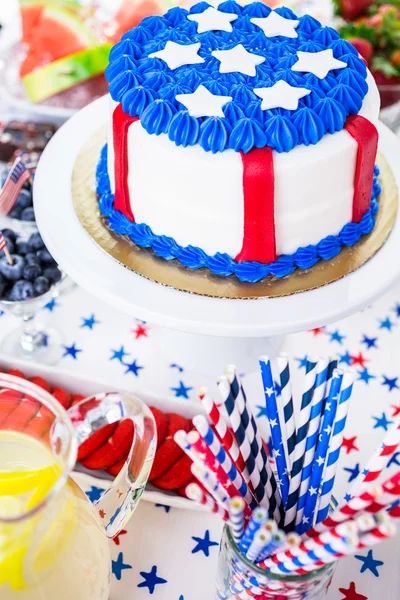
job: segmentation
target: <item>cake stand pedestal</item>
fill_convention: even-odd
[[[71,191],[71,179],[75,161],[83,145],[108,119],[108,103],[105,97],[86,107],[63,125],[47,146],[40,161],[35,178],[34,193],[35,208],[38,225],[48,249],[68,275],[89,292],[128,314],[157,326],[161,349],[172,357],[175,362],[188,369],[218,375],[226,364],[235,362],[242,371],[249,372],[257,369],[257,359],[260,354],[275,354],[279,349],[284,335],[328,324],[361,310],[387,291],[400,276],[400,211],[389,239],[373,258],[356,271],[340,280],[317,289],[284,297],[241,300],[212,298],[183,292],[152,282],[120,265],[100,248],[89,236],[82,226],[74,210]],[[398,162],[400,154],[400,141],[386,126],[380,125],[380,149],[391,167],[400,189],[400,168]]]

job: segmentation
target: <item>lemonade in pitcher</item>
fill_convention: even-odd
[[[136,398],[128,394],[104,394],[88,399],[73,407],[68,415],[50,395],[31,384],[0,373],[0,600],[106,600],[109,596],[111,560],[109,548],[109,538],[117,534],[126,523],[136,506],[146,483],[154,455],[156,442],[154,420],[150,411]],[[69,477],[75,463],[77,447],[101,426],[126,418],[133,420],[135,433],[131,451],[125,465],[114,482],[94,507],[81,489]]]

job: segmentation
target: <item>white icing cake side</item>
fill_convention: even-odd
[[[185,147],[177,146],[164,134],[157,136],[148,134],[137,121],[130,126],[128,136],[128,183],[131,207],[137,223],[145,223],[150,226],[154,234],[170,236],[181,246],[198,246],[210,255],[220,252],[235,258],[242,248],[244,220],[243,168],[240,154],[232,150],[214,154],[205,151],[198,145]],[[344,130],[333,135],[327,135],[315,146],[298,146],[288,153],[273,153],[275,173],[275,225],[277,254],[293,254],[299,247],[315,244],[328,235],[336,235],[346,223],[351,222],[357,152],[357,142]],[[376,124],[378,119],[380,100],[375,82],[369,73],[368,78],[369,91],[359,114]],[[109,133],[108,166],[112,191],[114,191],[112,129]],[[111,112],[117,104],[111,103]]]

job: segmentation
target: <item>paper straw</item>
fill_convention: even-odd
[[[379,525],[372,530],[364,534],[360,537],[360,541],[357,548],[359,549],[368,548],[378,544],[379,543],[394,536],[397,530],[394,523],[390,522],[383,525]]]
[[[329,450],[329,445],[338,403],[338,397],[343,377],[343,371],[335,370],[329,392],[329,396],[327,400],[321,426],[321,432],[318,440],[313,469],[310,480],[310,485],[305,504],[301,526],[299,528],[301,533],[308,529],[306,528],[311,528],[313,523],[319,490],[323,479],[324,468]]]
[[[272,373],[271,363],[268,357],[261,357],[259,362],[260,364],[263,383],[272,441],[280,485],[280,491],[282,498],[283,505],[285,506],[288,498],[289,486],[288,467],[283,439],[283,432],[285,425],[281,420],[277,404]]]
[[[287,467],[290,474],[292,467],[295,446],[296,434],[294,410],[292,394],[292,389],[290,375],[290,370],[288,358],[286,354],[281,354],[277,359],[277,364],[279,371],[279,375],[281,390],[281,398],[280,398],[283,408],[284,423],[285,425],[283,429],[285,433],[283,434],[285,438],[286,453]]]
[[[209,468],[198,463],[192,463],[191,467],[191,471],[193,475],[202,485],[206,490],[225,511],[227,511],[229,498],[226,491]]]
[[[253,541],[255,534],[268,519],[268,511],[264,508],[260,507],[255,509],[250,519],[247,527],[241,540],[239,544],[239,550],[244,554],[249,550],[250,546]]]
[[[254,562],[260,554],[270,542],[272,535],[271,533],[261,528],[257,531],[251,544],[246,554],[246,556],[249,560]]]
[[[271,541],[257,557],[256,562],[259,563],[264,560],[274,552],[281,547],[286,544],[286,535],[283,531],[279,530],[274,532],[271,536]]]
[[[224,521],[228,521],[230,516],[227,511],[222,508],[219,504],[196,483],[191,483],[187,485],[185,490],[186,496],[191,500],[206,507],[209,512],[216,514],[221,517]]]
[[[222,471],[226,474],[226,477],[230,483],[229,490],[229,495],[232,497],[239,495],[243,497],[251,508],[255,508],[256,503],[247,485],[229,456],[225,451],[217,437],[203,415],[199,415],[193,418],[193,423],[198,433],[207,449],[206,455],[207,459],[220,466]],[[223,481],[221,474],[220,472],[218,477]],[[199,448],[201,445],[199,441]]]
[[[188,433],[183,430],[178,430],[174,435],[174,440],[177,445],[185,452],[193,462],[198,462],[203,465],[203,460],[194,452],[190,446],[187,441],[187,437]]]
[[[232,431],[226,422],[221,409],[217,406],[209,395],[206,388],[201,388],[198,393],[201,402],[214,426],[224,448],[234,462],[246,481],[248,482],[249,478],[243,457],[240,453]]]
[[[335,423],[329,445],[329,451],[327,461],[324,470],[322,491],[320,497],[316,521],[317,523],[322,521],[329,515],[329,507],[331,502],[332,492],[336,476],[337,468],[343,440],[343,434],[346,423],[349,407],[349,402],[353,387],[354,379],[354,375],[349,371],[344,374],[341,389],[340,396],[335,419]]]
[[[400,420],[397,420],[387,433],[383,441],[371,458],[366,468],[356,481],[350,493],[352,496],[357,495],[367,490],[370,485],[378,479],[395,453],[400,443]]]
[[[251,448],[241,421],[239,412],[235,405],[229,381],[227,377],[223,376],[217,379],[219,390],[229,417],[231,429],[233,430],[235,438],[239,447],[240,452],[243,457],[249,474],[249,478],[257,501],[268,508],[268,499],[266,496],[264,486],[261,480],[260,472],[257,470],[255,459],[252,453]]]
[[[314,391],[311,404],[310,418],[307,435],[305,453],[301,477],[300,489],[297,507],[296,526],[302,526],[302,519],[306,500],[308,492],[312,469],[314,462],[316,448],[320,429],[321,417],[323,410],[324,404],[326,383],[328,375],[328,359],[318,358]]]
[[[244,533],[244,522],[245,524],[244,515],[245,501],[240,497],[235,497],[229,501],[228,506],[229,517],[230,525],[233,537],[236,543],[238,544]]]
[[[393,498],[400,494],[400,473],[396,473],[383,484],[352,498],[348,501],[336,509],[334,513],[305,533],[306,537],[314,537],[324,530],[334,527],[340,523],[345,521],[364,511],[376,513],[382,510],[393,501]]]

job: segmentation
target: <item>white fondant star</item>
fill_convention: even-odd
[[[318,52],[306,52],[298,51],[297,54],[299,61],[293,65],[291,70],[298,72],[311,73],[323,80],[332,69],[341,69],[347,67],[347,63],[338,59],[334,58],[332,49],[329,49]]]
[[[229,73],[238,72],[250,76],[256,76],[256,66],[264,62],[265,62],[265,57],[248,52],[241,43],[229,50],[216,50],[210,53],[220,61],[219,73]]]
[[[311,91],[305,88],[294,87],[282,80],[280,80],[271,87],[261,88],[257,88],[253,90],[256,95],[262,99],[261,109],[266,110],[274,108],[281,108],[289,110],[297,110],[299,99],[303,98],[311,93]]]
[[[201,44],[200,42],[194,44],[184,45],[176,43],[172,41],[167,41],[164,49],[153,53],[149,55],[149,58],[159,58],[166,62],[169,68],[173,70],[183,65],[196,64],[205,62],[203,58],[198,55]]]
[[[299,20],[286,19],[274,11],[272,11],[267,17],[261,18],[251,18],[251,22],[262,29],[266,37],[271,37],[282,36],[290,38],[297,38],[298,36],[296,29],[299,24]]]
[[[190,20],[198,23],[197,32],[202,33],[210,31],[221,31],[232,32],[232,27],[230,23],[238,18],[238,15],[231,13],[226,13],[218,10],[212,7],[208,7],[204,12],[196,14],[190,15],[186,18]]]
[[[199,85],[195,92],[187,94],[180,94],[176,95],[176,100],[181,103],[187,108],[190,115],[194,117],[205,117],[210,116],[225,117],[222,108],[228,102],[232,101],[232,97],[216,95],[212,94],[207,88],[202,85]]]

